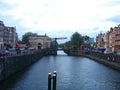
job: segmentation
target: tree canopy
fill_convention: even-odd
[[[73,33],[70,39],[70,41],[67,41],[65,44],[65,46],[69,48],[70,47],[74,48],[72,47],[76,48],[80,48],[80,47],[83,43],[83,36],[77,32]]]
[[[77,32],[73,33],[73,35],[71,37],[71,45],[77,48],[78,48],[82,45],[83,41],[83,39],[82,35]]]
[[[51,42],[50,47],[52,48],[56,48],[56,41],[54,40],[52,41]]]
[[[25,33],[22,37],[22,42],[26,43],[27,46],[29,46],[29,37],[31,36],[38,35],[36,33],[29,32]]]

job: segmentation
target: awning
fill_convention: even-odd
[[[17,43],[16,46],[17,48],[20,47],[20,44]]]

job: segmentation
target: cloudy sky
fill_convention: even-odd
[[[87,35],[91,37],[96,37],[97,34],[101,32],[105,32],[109,30],[110,26],[111,27],[117,26],[120,22],[120,0],[0,0],[0,20],[4,21],[4,24],[7,26],[16,26],[17,32],[20,38],[27,32],[31,32],[41,34],[46,34],[51,37],[68,37],[68,38],[76,31],[83,35]]]

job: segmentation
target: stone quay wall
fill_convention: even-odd
[[[11,75],[21,70],[27,66],[39,60],[41,60],[39,59],[46,55],[56,55],[56,51],[54,50],[50,50],[48,49],[46,50],[32,51],[32,52],[24,54],[19,54],[12,56],[8,56],[0,57],[0,81],[2,81],[9,77]]]
[[[99,53],[91,52],[87,55],[85,55],[86,57],[91,58],[91,59],[103,64],[107,66],[116,70],[120,71],[120,55],[113,54],[109,54]]]
[[[107,66],[116,70],[119,70],[120,72],[120,55],[112,54],[108,54],[93,52],[84,52],[81,50],[71,50],[67,51],[68,56],[69,55],[76,56],[83,56],[91,59],[98,62],[103,64]]]

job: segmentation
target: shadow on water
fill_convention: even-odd
[[[30,65],[22,70],[12,75],[5,80],[0,83],[0,90],[16,90],[16,86],[18,86],[20,82],[23,82],[26,77],[27,79],[27,76],[29,72],[29,69],[30,71],[33,66],[34,68],[34,64],[32,65]],[[62,56],[63,55],[68,55],[66,54],[62,51],[58,51],[58,53],[57,51],[58,55]],[[56,58],[56,56],[52,56],[54,57],[49,57],[52,58],[54,61]],[[52,65],[51,67],[53,67]],[[48,59],[49,59],[49,58],[48,57]],[[36,63],[37,63],[37,62],[36,61]],[[51,69],[51,71],[52,71],[52,70]],[[17,90],[18,90],[18,89],[17,88]]]
[[[26,75],[27,71],[28,71],[32,68],[31,67],[30,65],[26,67],[20,71],[12,75],[6,79],[1,82],[0,85],[0,90],[12,90],[13,87],[14,89],[15,84],[19,83],[21,80],[24,80],[22,79],[28,77],[26,76],[27,74]]]

